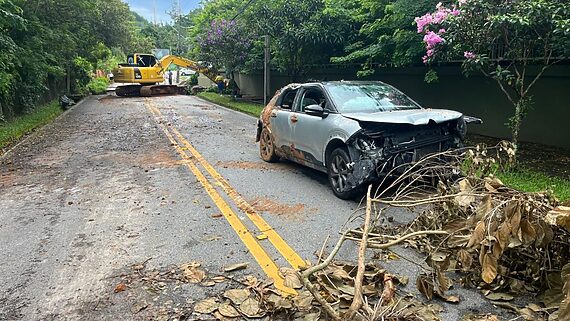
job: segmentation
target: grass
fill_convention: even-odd
[[[559,177],[553,177],[530,169],[520,168],[509,170],[509,171],[496,173],[496,176],[506,185],[519,190],[527,192],[538,192],[548,190],[552,190],[555,196],[562,201],[570,200],[570,180]]]
[[[220,96],[219,94],[211,92],[203,92],[198,94],[198,96],[206,100],[219,105],[251,115],[257,117],[261,114],[263,107],[261,104],[258,104],[246,102],[232,100],[232,98],[228,96]]]
[[[16,141],[24,135],[34,130],[35,129],[51,122],[63,112],[56,100],[54,102],[38,108],[34,110],[30,113],[22,116],[17,117],[0,124],[0,150]]]

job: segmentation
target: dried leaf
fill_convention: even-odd
[[[566,206],[559,206],[554,209],[548,212],[544,220],[549,224],[555,226],[559,226],[563,228],[570,233],[570,207]]]
[[[492,292],[488,294],[487,293],[486,298],[493,301],[510,301],[514,299],[514,297],[513,296],[506,293],[494,292]]]
[[[231,318],[240,316],[240,313],[232,306],[228,303],[227,302],[222,304],[218,307],[218,311],[222,316]]]
[[[287,268],[283,267],[278,270],[284,279],[284,285],[290,288],[297,289],[301,288],[303,286],[301,281],[300,280],[296,270],[289,268]]]
[[[242,262],[244,263],[240,263],[227,266],[224,269],[225,272],[230,272],[245,269],[247,268],[249,263],[247,262]]]
[[[268,296],[266,300],[271,303],[272,303],[274,307],[276,310],[283,309],[291,309],[292,305],[290,301],[285,298],[282,297],[273,293]]]
[[[185,264],[181,265],[182,273],[187,280],[192,283],[199,283],[203,281],[206,276],[206,272],[198,268],[199,264],[195,263],[191,263],[189,264]]]
[[[127,288],[127,287],[124,283],[120,283],[115,287],[114,292],[117,293],[122,292],[126,290]]]
[[[307,291],[301,291],[293,300],[293,302],[298,309],[302,311],[306,311],[310,309],[312,306],[313,297],[311,293]]]
[[[458,259],[461,264],[462,270],[465,271],[469,271],[471,267],[473,262],[473,258],[471,254],[466,250],[464,249],[460,249],[457,253]]]
[[[205,281],[200,284],[205,287],[210,287],[215,285],[216,283],[216,282],[212,280],[207,280],[209,281]]]
[[[468,179],[464,178],[459,182],[459,186],[460,192],[455,198],[455,201],[460,205],[458,206],[467,207],[475,201],[475,196],[471,195],[472,187]]]
[[[198,313],[207,314],[208,314],[212,313],[218,309],[219,305],[215,298],[211,297],[209,298],[208,298],[198,302],[194,307],[194,311]]]
[[[251,275],[248,275],[243,278],[242,282],[248,286],[249,287],[256,287],[259,283],[258,279],[255,277]]]
[[[223,295],[226,298],[232,301],[235,305],[239,305],[247,299],[249,298],[250,294],[249,290],[243,289],[229,289],[231,290],[226,290]]]
[[[258,301],[252,298],[247,298],[246,300],[241,303],[238,310],[246,316],[252,318],[261,317],[262,315]]]
[[[480,243],[484,240],[485,236],[485,222],[482,220],[477,223],[477,224],[471,236],[467,245],[467,248],[478,247]]]
[[[514,202],[510,202],[505,208],[504,211],[505,217],[510,218],[510,222],[509,223],[511,227],[512,234],[515,234],[518,230],[520,226],[521,214],[521,212],[520,207],[518,202],[512,201]]]
[[[482,267],[482,275],[481,273],[482,278],[485,282],[489,284],[493,282],[497,275],[497,258],[495,257],[490,253],[484,253],[482,254],[480,263]]]
[[[430,282],[425,274],[421,274],[417,279],[416,282],[416,286],[419,292],[423,294],[427,299],[427,300],[431,300],[433,297],[434,290],[433,288],[433,284]]]
[[[217,283],[221,283],[226,281],[228,279],[224,276],[223,276],[219,275],[221,276],[216,276],[211,278],[211,280]]]
[[[520,238],[524,245],[529,245],[535,242],[536,238],[536,231],[532,224],[527,220],[523,219],[520,224],[520,230],[521,236]]]

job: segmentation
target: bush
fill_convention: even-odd
[[[97,95],[101,94],[105,94],[109,83],[108,79],[105,77],[99,77],[91,80],[87,86],[87,87],[91,93]]]

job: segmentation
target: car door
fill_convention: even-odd
[[[273,137],[275,146],[282,150],[288,150],[291,143],[291,131],[290,124],[291,122],[292,110],[296,95],[298,91],[297,89],[291,89],[282,93],[280,98],[277,101],[277,107],[271,111],[270,118],[271,130]]]
[[[306,114],[304,108],[310,105],[317,104],[322,106],[326,109],[329,103],[323,89],[317,85],[302,88],[297,95],[294,110],[290,117],[291,129],[291,145],[294,149],[294,155],[303,162],[309,162],[322,168],[324,160],[322,159],[329,136],[331,125],[328,117],[315,116]]]

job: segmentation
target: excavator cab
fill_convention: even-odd
[[[158,60],[154,55],[150,54],[134,54],[132,55],[128,55],[127,58],[127,63],[121,63],[118,65],[125,67],[152,67],[156,65],[159,61]]]

